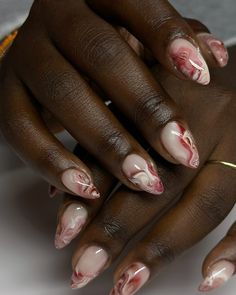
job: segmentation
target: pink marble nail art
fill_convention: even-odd
[[[72,275],[71,282],[71,288],[74,289],[78,289],[83,287],[86,285],[96,277],[97,277],[104,268],[106,264],[108,261],[108,255],[105,250],[99,247],[95,246],[90,246],[92,247],[87,248],[82,255],[79,260]]]
[[[169,122],[163,129],[161,135],[162,144],[171,156],[175,159],[180,163],[191,168],[197,168],[199,165],[199,156],[193,137],[191,133],[183,127],[180,123],[176,122]]]
[[[144,265],[141,263],[134,263],[128,268],[120,278],[112,290],[111,289],[110,295],[132,295],[136,293],[148,280],[150,276],[150,272],[148,268]]]
[[[141,189],[147,192],[158,195],[162,193],[163,193],[164,189],[163,185],[159,177],[157,172],[154,168],[154,167],[151,163],[147,163],[143,158],[138,155],[134,154],[130,154],[132,155],[127,156],[124,162],[122,167],[124,173],[131,182]]]
[[[223,67],[227,65],[229,57],[228,52],[223,42],[211,34],[207,33],[200,33],[199,35],[198,33],[198,38],[204,42],[210,50],[215,58],[219,65],[219,66]]]
[[[100,197],[100,195],[97,189],[91,181],[91,180],[84,172],[74,169],[69,169],[65,171],[64,172],[61,179],[63,184],[71,191],[77,195],[78,195],[85,198],[91,199],[95,199],[99,197]]]
[[[204,292],[208,292],[218,288],[225,284],[232,277],[236,270],[234,264],[228,261],[224,260],[222,260],[213,265],[210,269],[209,267],[209,273],[202,284],[199,287],[199,291]]]
[[[174,40],[171,44],[169,48],[169,54],[171,58],[176,69],[180,72],[186,77],[201,84],[206,85],[210,82],[210,75],[208,67],[203,57],[200,52],[200,50],[193,45],[188,41],[184,39],[180,38]]]
[[[64,212],[58,225],[55,237],[55,246],[57,249],[61,249],[68,245],[79,233],[83,227],[86,221],[88,214],[87,215],[87,210],[82,206],[78,204],[70,204],[66,209]]]

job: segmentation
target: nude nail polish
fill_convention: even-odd
[[[192,134],[187,130],[178,122],[173,121],[168,123],[163,129],[161,135],[161,140],[164,147],[171,156],[180,163],[188,167],[193,168],[197,168],[199,165],[199,155]]]
[[[199,49],[197,48],[191,43],[188,40],[181,38],[173,40],[169,48],[169,55],[176,69],[186,77],[201,84],[205,85],[209,84],[210,80],[210,75],[208,67]]]
[[[136,154],[132,154],[128,156],[127,156],[123,163],[122,170],[123,168],[123,172],[129,180],[139,188],[149,193],[158,195],[162,193],[163,193],[164,189],[163,185],[160,179],[156,170],[155,170],[153,165],[145,160],[143,158]]]
[[[223,67],[227,65],[229,57],[228,52],[225,46],[224,47],[224,43],[217,38],[211,34],[207,33],[200,33],[199,35],[198,33],[198,38],[202,40],[212,53],[219,65],[219,66]]]
[[[110,295],[132,295],[136,293],[148,280],[150,276],[150,272],[148,268],[144,265],[141,263],[134,263],[126,270],[117,282],[112,290],[111,289]]]
[[[86,285],[96,277],[98,276],[100,272],[104,269],[105,266],[108,261],[108,255],[105,250],[99,247],[95,246],[90,246],[92,247],[87,248],[82,255],[79,260],[76,266],[71,279],[71,288],[74,289],[78,289],[83,287]]]
[[[78,195],[85,198],[91,199],[95,199],[100,197],[100,195],[97,189],[91,181],[89,177],[83,172],[79,170],[73,169],[69,169],[65,171],[64,171],[61,178],[63,184],[71,191],[77,195]]]
[[[225,284],[228,280],[232,277],[236,270],[234,264],[228,261],[224,260],[223,260],[216,263],[212,266],[210,267],[208,271],[208,275],[203,282],[199,287],[199,291],[204,292],[208,292],[218,288]]]
[[[78,235],[86,221],[88,214],[87,215],[87,210],[82,206],[78,204],[70,204],[66,209],[63,214],[59,223],[57,227],[55,238],[55,246],[57,249],[61,249],[68,245],[74,238]]]

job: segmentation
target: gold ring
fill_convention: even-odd
[[[236,164],[234,164],[230,162],[215,160],[211,160],[206,163],[214,164],[218,164],[231,168],[236,170]]]

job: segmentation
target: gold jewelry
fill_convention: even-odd
[[[1,41],[0,42],[0,59],[4,56],[6,52],[9,48],[16,37],[18,32],[19,31],[15,30],[8,35]]]
[[[230,163],[230,162],[215,160],[211,160],[206,163],[213,164],[218,164],[231,168],[236,170],[236,164]]]

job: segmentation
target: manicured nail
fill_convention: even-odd
[[[76,266],[73,274],[71,280],[71,288],[74,289],[82,288],[99,275],[99,274],[104,268],[108,260],[108,254],[101,248],[96,246],[92,246],[88,248],[87,248],[83,254],[80,258]]]
[[[169,53],[172,60],[176,69],[184,75],[184,76],[201,84],[206,85],[210,82],[210,75],[208,67],[205,61],[198,48],[197,48],[191,43],[185,39],[181,38],[174,40],[171,44],[169,48]]]
[[[65,171],[64,172],[61,179],[63,184],[71,191],[77,195],[78,195],[85,198],[91,199],[95,199],[100,197],[100,195],[97,189],[91,181],[89,177],[83,172],[75,169],[69,169]]]
[[[219,66],[223,67],[227,65],[229,57],[228,52],[223,42],[211,34],[207,33],[201,33],[197,35],[206,45],[210,50],[215,58],[219,65]]]
[[[231,262],[224,260],[218,262],[211,267],[209,268],[208,275],[205,279],[203,283],[199,286],[199,291],[204,292],[208,292],[218,288],[225,284],[233,275],[235,272],[235,266]]]
[[[110,295],[132,295],[136,293],[148,280],[150,276],[150,272],[148,268],[144,265],[141,263],[134,263],[125,271],[116,284],[110,293]]]
[[[193,168],[197,168],[199,165],[199,155],[192,135],[189,130],[186,130],[180,123],[176,122],[169,122],[163,129],[161,135],[161,140],[163,145],[169,154],[176,160],[180,163],[188,167]]]
[[[153,165],[148,163],[143,158],[136,154],[132,154],[128,156],[127,156],[123,164],[122,168],[124,173],[131,182],[141,189],[150,193],[158,195],[162,193],[163,193],[164,189],[163,185],[160,179],[156,170],[155,170]]]
[[[66,208],[57,227],[55,238],[55,246],[57,249],[61,249],[68,245],[74,238],[78,235],[86,221],[88,215],[86,210],[83,206],[76,204],[71,204]]]

